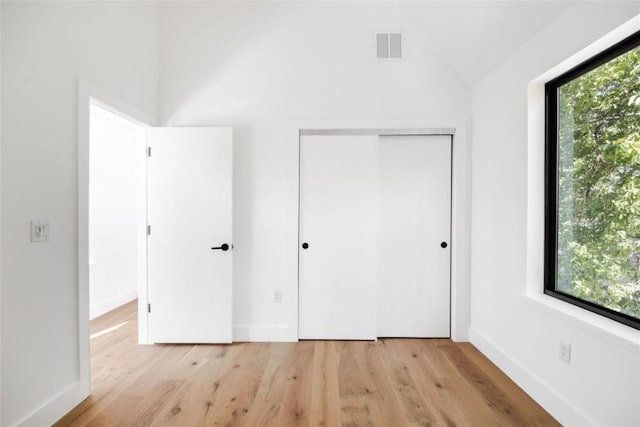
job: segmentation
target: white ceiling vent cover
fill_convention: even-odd
[[[393,33],[376,33],[376,59],[402,59],[402,34],[397,32]]]

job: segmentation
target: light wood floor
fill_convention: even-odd
[[[58,422],[55,426],[134,426],[155,425],[198,426],[210,425],[283,426],[295,425],[332,426],[542,426],[559,425],[553,418],[469,343],[454,343],[450,340],[382,339],[377,342],[305,341],[294,343],[238,343],[230,345],[137,345],[137,325],[135,301],[92,321],[91,329],[94,336],[91,341],[93,386],[93,394]]]

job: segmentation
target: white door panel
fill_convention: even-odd
[[[149,133],[151,156],[148,160],[148,217],[151,233],[148,237],[148,286],[151,309],[149,316],[149,333],[151,342],[180,343],[203,343],[232,342],[232,132],[230,128],[200,128],[152,128]],[[225,243],[230,246],[228,250],[211,250]]]
[[[374,339],[376,335],[376,272],[374,267],[376,260],[376,237],[378,201],[377,190],[377,136],[302,136],[300,143],[301,168],[300,173],[301,196],[300,203],[300,244],[309,243],[308,249],[300,248],[299,257],[300,266],[299,307],[299,337],[305,339]]]
[[[378,233],[379,260],[378,265],[378,337],[450,337],[450,246],[451,196],[451,136],[425,136],[381,136],[379,148],[380,194],[381,199],[380,218]]]
[[[373,339],[380,336],[417,337],[449,337],[450,330],[451,136],[305,135],[300,139],[300,245],[308,243],[309,248],[299,248],[299,337],[303,339]]]

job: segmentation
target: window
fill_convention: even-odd
[[[640,31],[546,84],[545,236],[545,293],[640,330]]]

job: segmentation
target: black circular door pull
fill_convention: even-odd
[[[443,241],[443,243],[442,241],[440,245],[442,248],[446,248],[448,245],[447,243]]]
[[[210,249],[214,250],[218,250],[227,251],[229,249],[229,245],[225,243],[218,247],[213,247]]]
[[[304,249],[308,249],[309,248],[309,244],[305,242],[305,243],[302,244],[302,248]]]

